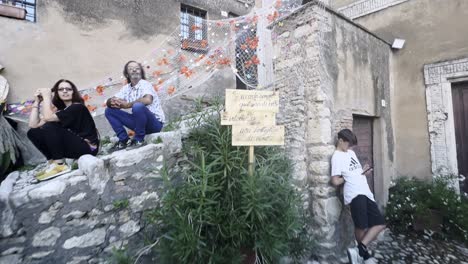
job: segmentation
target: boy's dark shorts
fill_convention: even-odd
[[[385,223],[384,218],[380,212],[378,208],[376,203],[368,198],[367,196],[363,195],[359,195],[352,199],[350,206],[352,218],[354,223],[355,227],[361,229],[366,229],[378,225],[384,225]]]

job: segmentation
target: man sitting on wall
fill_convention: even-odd
[[[350,129],[343,129],[338,134],[338,140],[336,144],[336,149],[332,156],[331,165],[331,184],[337,187],[344,183],[344,201],[346,205],[350,204],[351,213],[355,228],[355,237],[358,243],[358,248],[349,248],[347,252],[351,264],[360,263],[363,258],[365,264],[376,263],[376,261],[370,254],[366,246],[375,239],[379,233],[385,229],[385,224],[384,219],[375,202],[374,196],[369,187],[365,174],[371,172],[372,168],[366,164],[363,169],[353,150],[349,149],[350,146],[357,144],[357,138]]]
[[[116,134],[119,140],[111,149],[111,151],[121,150],[130,147],[138,147],[144,145],[144,138],[146,134],[161,132],[165,119],[160,100],[151,83],[145,80],[145,74],[142,65],[134,61],[128,61],[124,67],[123,74],[128,83],[113,97],[109,98],[106,103],[107,107],[105,115]],[[135,131],[134,139],[130,139],[125,127]],[[131,113],[121,110],[122,109],[131,109]]]

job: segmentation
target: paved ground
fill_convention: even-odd
[[[394,264],[407,263],[416,264],[420,263],[429,264],[468,264],[468,248],[460,243],[452,241],[444,241],[433,239],[429,236],[417,237],[410,235],[394,234],[387,229],[377,242],[372,244],[370,248],[375,252],[374,256],[381,264]]]

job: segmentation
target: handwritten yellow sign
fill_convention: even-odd
[[[237,112],[223,112],[221,118],[221,125],[249,125],[253,126],[258,125],[263,125],[270,126],[275,125],[275,113],[271,112],[264,112],[242,111]]]
[[[279,93],[272,91],[255,91],[243,90],[227,89],[225,98],[226,104],[226,112],[230,112],[232,113],[242,111],[264,111],[275,112],[275,113],[279,111]]]
[[[232,126],[232,146],[255,146],[278,145],[284,145],[284,126],[279,126],[274,125],[270,126]]]

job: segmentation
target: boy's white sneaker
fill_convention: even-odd
[[[360,255],[359,257],[359,252],[357,247],[352,247],[354,248],[348,248],[347,251],[348,258],[351,264],[362,264]]]

